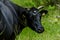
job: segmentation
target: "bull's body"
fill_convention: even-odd
[[[4,1],[6,2],[1,1],[0,4],[0,6],[2,6],[0,9],[0,17],[1,15],[0,22],[2,20],[2,24],[0,23],[0,32],[2,32],[2,34],[0,36],[0,40],[15,40],[16,35],[20,33],[21,32],[24,27],[25,29],[26,24],[27,25],[34,30],[39,33],[40,32],[43,32],[44,30],[40,22],[41,22],[41,15],[42,17],[41,13],[39,16],[38,11],[38,9],[34,8],[34,7],[29,10],[29,11],[25,8],[19,6],[9,1]],[[44,9],[43,11],[45,12]],[[41,12],[42,14],[42,11]],[[47,12],[47,11],[46,10],[46,12]],[[34,15],[34,13],[35,13],[35,14]],[[40,21],[39,22],[39,20],[40,20]],[[4,29],[4,30],[3,31],[3,29]],[[41,30],[42,31],[40,31],[40,30]]]
[[[23,7],[21,7],[13,3],[12,3],[10,1],[6,1],[5,3],[4,2],[0,2],[1,5],[0,6],[3,6],[1,8],[0,16],[1,16],[2,22],[4,20],[5,23],[6,24],[6,27],[3,33],[2,33],[2,35],[0,35],[0,40],[15,40],[15,36],[16,34],[19,34],[20,30],[22,30],[25,26],[23,24],[20,23],[22,22],[22,19],[21,19],[22,18],[22,15],[25,10]],[[3,27],[3,25],[2,24],[0,24],[0,28],[2,29],[0,30],[2,32],[3,31],[3,29],[5,26]],[[19,19],[19,18],[21,18]],[[22,26],[20,27],[20,26]],[[17,31],[17,30],[19,30]],[[5,13],[6,12],[6,13]],[[22,27],[22,28],[21,28]]]

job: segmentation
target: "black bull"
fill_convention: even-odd
[[[45,13],[49,12],[47,10],[43,10],[39,11],[39,9],[38,9],[34,7],[33,7],[29,9],[21,7],[9,1],[5,1],[7,2],[0,2],[0,40],[15,40],[15,36],[21,32],[23,28],[26,28],[24,27],[28,26],[32,29],[38,33],[42,33],[44,30],[44,29],[41,23],[41,18],[43,13],[47,14]]]

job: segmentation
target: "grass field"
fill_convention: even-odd
[[[60,40],[60,18],[56,18],[56,16],[60,16],[60,10],[58,9],[56,9],[52,7],[47,7],[46,9],[48,10],[48,14],[42,17],[42,25],[44,26],[45,30],[44,32],[39,34],[33,31],[28,27],[27,27],[20,33],[21,34],[16,37],[16,40]],[[13,2],[23,7],[30,7],[35,6],[38,7],[35,5],[36,4],[31,1],[33,0],[13,0]],[[53,8],[53,9],[52,10],[52,8]]]

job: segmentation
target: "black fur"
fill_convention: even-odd
[[[1,18],[3,22],[2,22],[2,24],[0,23],[0,32],[2,32],[3,29],[4,29],[5,26],[4,25],[6,25],[6,27],[2,35],[0,35],[0,40],[15,40],[16,35],[18,35],[23,30],[23,28],[25,28],[26,26],[29,26],[30,28],[37,32],[37,33],[42,33],[44,30],[43,26],[42,26],[42,24],[41,24],[41,17],[42,15],[41,15],[43,12],[47,13],[48,12],[47,10],[43,10],[40,13],[38,9],[34,7],[30,8],[30,10],[27,10],[27,8],[23,8],[23,7],[19,6],[11,2],[11,1],[8,1],[6,0],[5,2],[1,1],[0,6],[2,5],[2,8],[0,9],[0,15],[1,17],[0,17],[0,21],[1,21]],[[4,16],[4,13],[5,13],[5,16]],[[6,18],[5,17],[6,16]],[[2,9],[3,8],[3,9]],[[6,12],[6,13],[5,13]],[[1,15],[2,15],[2,16]],[[7,19],[7,20],[6,19]]]

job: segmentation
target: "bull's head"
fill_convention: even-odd
[[[41,18],[43,13],[47,14],[46,13],[49,11],[45,10],[40,11],[38,10],[44,7],[38,7],[38,9],[34,7],[33,7],[29,9],[27,15],[26,14],[27,22],[28,26],[35,31],[39,33],[42,33],[44,30],[44,28],[41,23]]]

